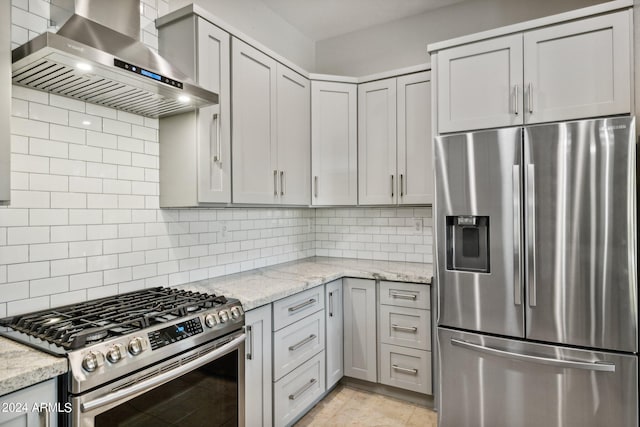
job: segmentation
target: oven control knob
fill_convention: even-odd
[[[144,349],[144,341],[142,338],[138,337],[133,337],[129,343],[128,348],[129,352],[134,356],[140,354]]]
[[[219,317],[215,314],[207,314],[204,319],[205,321],[205,325],[210,328],[212,328],[217,324],[219,323]]]
[[[89,352],[83,359],[82,364],[83,368],[88,372],[92,372],[94,371],[103,364],[103,355],[98,352]]]
[[[233,319],[237,319],[240,317],[241,313],[239,307],[235,306],[231,308],[231,316]]]
[[[219,313],[220,321],[223,323],[229,320],[229,315],[227,310],[221,310]]]
[[[124,355],[124,349],[123,345],[119,344],[115,345],[109,349],[106,355],[107,360],[112,363],[116,363],[122,359]]]

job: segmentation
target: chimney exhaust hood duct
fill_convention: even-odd
[[[37,89],[128,112],[154,118],[169,116],[209,105],[218,103],[218,95],[199,86],[155,52],[139,41],[140,31],[140,0],[51,0],[51,16],[56,19],[65,14],[69,16],[74,11],[57,33],[46,32],[12,51],[12,80],[15,84]]]

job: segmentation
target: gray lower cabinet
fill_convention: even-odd
[[[57,401],[56,380],[52,379],[0,397],[0,427],[29,427],[46,426],[53,427],[57,426],[57,414],[40,405],[54,405]]]
[[[343,331],[343,289],[342,278],[325,284],[326,326],[326,384],[327,390],[331,389],[343,376],[344,372],[343,356],[344,352]]]
[[[287,426],[293,424],[323,396],[326,390],[325,329],[325,286],[317,286],[273,303],[273,417],[275,426]]]
[[[271,304],[245,312],[245,320],[247,336],[245,344],[245,425],[252,427],[272,427],[272,375],[271,371],[272,359],[272,315]]]
[[[377,349],[376,326],[376,284],[374,280],[349,278],[343,278],[343,284],[344,294],[343,298],[344,306],[344,375],[350,377],[373,382],[377,382]]]

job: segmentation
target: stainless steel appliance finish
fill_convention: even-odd
[[[538,427],[637,426],[637,407],[638,368],[636,355],[582,350],[501,338],[440,328],[439,333],[442,376],[445,382],[440,400],[439,426]],[[460,387],[452,387],[449,381],[456,381]]]
[[[436,274],[439,294],[440,422],[442,427],[466,425],[509,426],[638,426],[637,208],[635,120],[626,116],[443,136],[436,139]],[[463,271],[446,264],[451,251],[447,218],[462,218],[462,224],[471,224],[469,217],[489,216],[490,272]],[[470,245],[467,254],[476,254],[477,239],[459,240],[456,245]]]
[[[70,17],[57,33],[43,33],[13,51],[13,83],[149,117],[162,117],[189,111],[219,102],[217,94],[200,87],[179,70],[138,40],[140,28],[139,19],[140,2],[136,0],[115,0],[108,2],[97,0],[75,0],[75,14]],[[54,7],[67,7],[69,1],[53,0]]]
[[[0,324],[10,329],[0,331],[3,336],[69,359],[69,372],[62,381],[61,400],[73,404],[72,419],[62,418],[61,423],[71,422],[73,426],[113,425],[131,422],[148,423],[155,418],[165,418],[161,415],[175,396],[174,411],[180,413],[180,396],[196,399],[204,392],[216,394],[215,403],[201,405],[188,414],[206,418],[218,411],[226,412],[205,425],[243,424],[244,380],[244,313],[238,300],[202,293],[157,287],[1,319]],[[194,419],[174,416],[171,425],[193,425]],[[210,396],[203,396],[205,404]]]
[[[519,203],[513,203],[515,199],[519,200],[520,187],[519,174],[521,152],[521,128],[511,128],[498,131],[488,131],[437,138],[435,146],[436,169],[437,211],[436,224],[438,232],[437,252],[439,283],[440,324],[504,335],[524,337],[524,311],[521,280],[521,264],[519,260],[522,246],[520,227]],[[444,238],[447,227],[447,216],[456,218],[460,215],[480,215],[489,217],[490,229],[490,273],[471,274],[467,271],[447,270],[447,245]]]
[[[3,2],[0,5],[0,130],[0,205],[8,204],[10,199],[10,127],[11,105],[10,51],[11,13],[11,2]]]

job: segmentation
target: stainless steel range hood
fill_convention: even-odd
[[[51,0],[52,10],[73,10],[73,14],[56,33],[44,33],[12,51],[12,83],[150,117],[163,117],[218,103],[218,95],[199,86],[155,52],[139,41],[140,29],[140,0]]]

